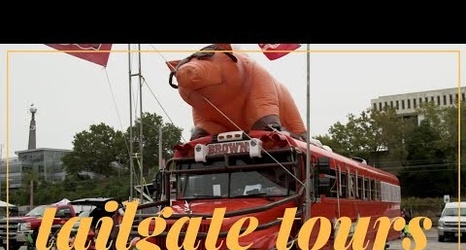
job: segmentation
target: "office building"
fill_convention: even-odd
[[[424,103],[430,102],[439,107],[450,107],[458,104],[458,98],[461,98],[461,101],[464,102],[466,93],[466,87],[459,88],[458,87],[452,88],[433,90],[400,94],[383,96],[371,100],[371,108],[381,111],[386,107],[392,107],[396,109],[397,114],[406,118],[411,118],[416,117],[419,121],[423,117],[418,117],[417,112],[418,108]]]

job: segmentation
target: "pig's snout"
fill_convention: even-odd
[[[176,74],[178,83],[183,87],[187,87],[192,84],[194,84],[200,82],[202,78],[201,76],[198,68],[193,66],[187,65],[183,67],[182,67],[178,70]]]

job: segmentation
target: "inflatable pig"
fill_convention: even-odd
[[[206,47],[186,58],[180,61],[171,61],[167,63],[171,70],[169,82],[171,86],[178,89],[180,95],[192,108],[194,124],[191,140],[204,136],[217,134],[222,132],[238,130],[269,130],[276,129],[289,132],[297,138],[304,139],[306,134],[306,129],[294,101],[286,87],[278,82],[273,76],[257,63],[246,55],[233,53],[230,45],[222,44],[215,44]],[[176,76],[177,84],[173,83],[173,76]]]

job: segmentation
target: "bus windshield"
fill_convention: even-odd
[[[286,196],[295,193],[295,183],[293,178],[281,167],[276,168],[233,172],[200,174],[178,174],[178,198],[190,199],[201,198],[241,197],[254,196]]]

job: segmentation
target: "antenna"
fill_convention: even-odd
[[[131,48],[131,44],[128,44],[128,56],[129,78],[129,97],[130,119],[130,132],[129,136],[130,146],[130,200],[131,202],[133,198],[133,187],[134,189],[133,180],[133,173],[134,167],[133,158],[138,159],[139,156],[140,172],[140,183],[142,188],[143,182],[143,151],[144,147],[143,140],[143,121],[142,98],[142,83],[141,60],[141,47],[138,43],[138,59],[137,63],[138,65],[138,69],[137,73],[132,73]],[[139,124],[140,128],[139,143],[139,153],[135,155],[134,150],[133,141],[134,141],[132,128],[133,124],[132,97],[132,91],[133,87],[132,78],[134,77],[138,77],[139,90],[140,118]],[[140,201],[143,202],[143,197],[142,192],[140,196]]]

